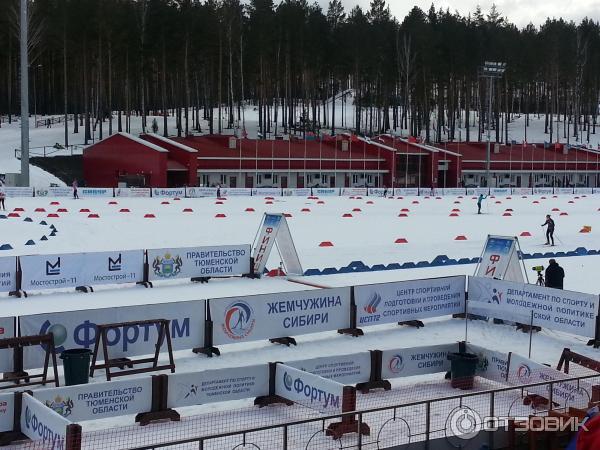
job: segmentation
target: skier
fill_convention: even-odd
[[[4,185],[1,180],[0,183],[0,206],[5,212],[5,201],[6,193],[4,187]]]
[[[77,180],[74,180],[72,184],[73,192],[73,199],[79,199],[78,194],[78,185]]]
[[[555,245],[553,236],[555,227],[555,223],[551,217],[550,215],[546,215],[546,219],[545,223],[541,225],[542,227],[547,226],[546,235],[547,242],[544,244],[553,246]],[[550,243],[551,240],[551,245]]]
[[[477,201],[478,210],[478,214],[481,214],[481,211],[482,201],[487,198],[487,195],[480,194]]]

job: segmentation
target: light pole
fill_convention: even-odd
[[[486,61],[482,67],[480,76],[483,78],[487,78],[488,82],[488,109],[487,132],[486,159],[486,186],[489,188],[491,184],[490,170],[491,158],[491,123],[493,80],[502,77],[506,69],[506,63],[502,62],[496,62]]]
[[[20,0],[20,57],[21,109],[21,168],[20,185],[25,187],[29,186],[29,119],[28,64],[28,32],[27,9],[27,4],[28,0]]]

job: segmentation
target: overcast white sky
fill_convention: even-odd
[[[600,0],[499,0],[495,1],[481,0],[439,0],[433,1],[436,8],[448,8],[453,12],[457,9],[463,16],[474,10],[479,3],[485,14],[494,2],[497,6],[499,11],[513,23],[520,27],[526,26],[530,22],[536,25],[543,23],[547,17],[560,17],[577,22],[586,16],[596,21],[600,20]],[[392,13],[401,20],[408,12],[415,5],[427,12],[433,0],[388,0]],[[370,0],[341,0],[347,12],[358,4],[364,9],[369,9]],[[329,0],[318,0],[326,12]]]

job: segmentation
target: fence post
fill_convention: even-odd
[[[81,450],[82,438],[82,427],[78,424],[75,423],[67,425],[66,430],[66,435],[65,450]]]
[[[253,404],[261,408],[273,404],[282,403],[287,406],[291,406],[294,402],[284,398],[276,394],[275,382],[276,380],[277,362],[269,362],[269,390],[268,395],[256,397]]]
[[[340,422],[331,423],[326,430],[326,435],[331,436],[335,439],[340,439],[343,435],[357,432],[364,435],[370,435],[370,428],[366,423],[362,422],[362,416],[360,422],[356,420],[356,414],[344,414],[356,411],[356,388],[349,386],[344,386],[343,390],[342,407],[342,418]]]
[[[152,396],[151,411],[137,414],[134,421],[138,422],[142,427],[153,421],[166,419],[173,421],[179,421],[180,417],[179,413],[173,409],[168,408],[168,375],[164,374],[152,376]]]
[[[382,379],[382,350],[370,350],[370,376],[368,382],[360,383],[356,384],[356,389],[360,391],[361,393],[366,394],[372,389],[378,389],[391,390],[391,385],[389,381]]]
[[[343,334],[350,335],[354,337],[362,336],[364,334],[362,330],[357,327],[357,308],[355,300],[355,295],[354,286],[351,286],[350,310],[349,323],[349,327],[347,328],[337,330],[338,334]]]

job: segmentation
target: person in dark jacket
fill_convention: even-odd
[[[563,289],[563,282],[565,275],[563,268],[559,266],[555,259],[549,259],[549,265],[546,269],[545,274],[545,286],[550,288]]]
[[[550,240],[551,242],[551,246],[554,246],[554,238],[553,236],[555,227],[555,223],[551,217],[550,215],[546,215],[546,219],[545,223],[541,225],[542,227],[547,226],[546,235],[546,237],[547,241],[545,245],[550,245]]]
[[[477,201],[478,213],[479,214],[481,214],[481,211],[482,201],[487,198],[487,195],[480,194]]]

